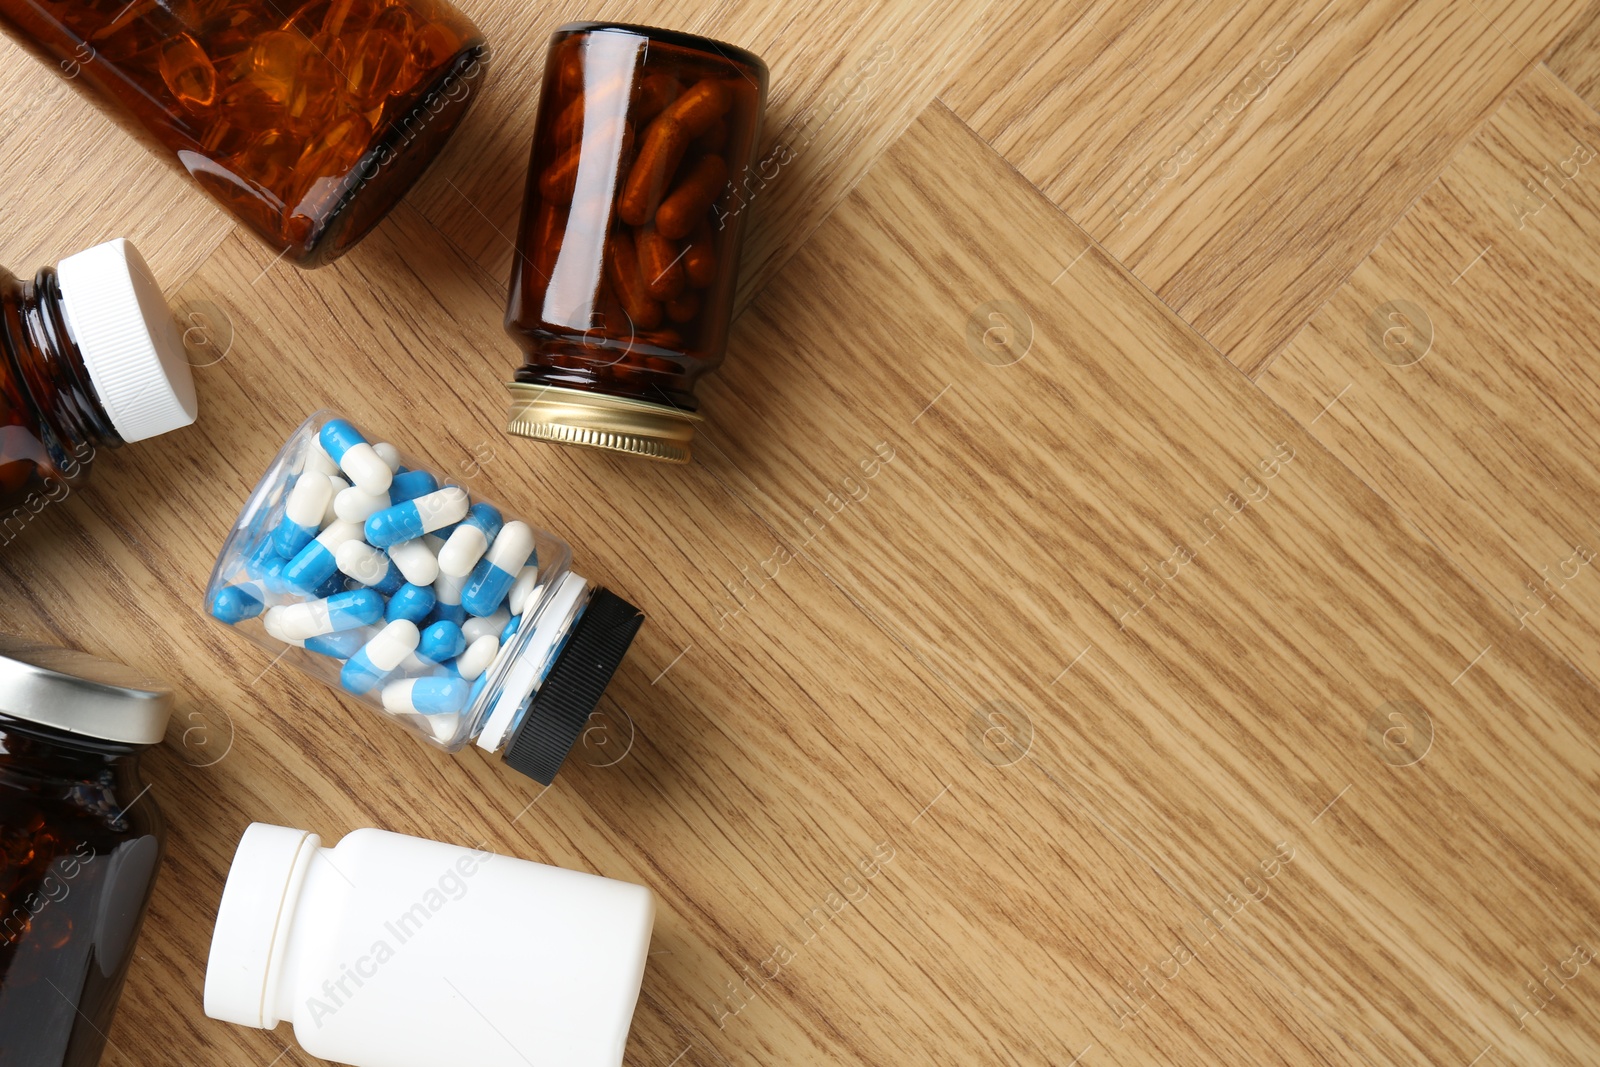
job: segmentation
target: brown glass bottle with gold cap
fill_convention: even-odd
[[[280,5],[270,0],[0,0],[0,24],[72,80],[93,90],[116,116],[127,119],[270,245],[303,266],[315,266],[339,256],[384,217],[444,144],[481,86],[485,56],[483,35],[446,0],[308,0]]]
[[[576,23],[559,29],[550,43],[505,324],[526,355],[512,382],[511,433],[686,463],[697,415],[695,381],[722,362],[731,319],[740,246],[755,195],[765,183],[754,160],[768,76],[763,61],[741,48],[673,31],[610,23]]]

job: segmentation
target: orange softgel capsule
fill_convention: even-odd
[[[349,58],[344,70],[345,90],[357,110],[363,112],[382,105],[396,83],[401,80],[411,55],[416,26],[414,17],[404,7],[391,7],[382,12],[361,34],[349,48]]]
[[[676,462],[688,461],[696,413],[695,382],[723,359],[734,298],[739,248],[753,198],[772,175],[762,176],[755,154],[768,73],[760,58],[734,46],[671,31],[608,23],[579,23],[559,29],[550,43],[505,325],[525,354],[512,384],[511,431],[525,436],[616,450]]]
[[[56,60],[72,80],[98,93],[172,154],[176,162],[276,250],[303,266],[317,266],[341,255],[384,217],[441,148],[480,89],[487,59],[482,33],[462,14],[443,0],[315,0],[279,7],[266,0],[55,0],[0,0],[0,22],[10,33]]]
[[[160,68],[164,83],[180,103],[191,109],[202,109],[210,106],[216,98],[216,72],[210,59],[191,35],[182,32],[166,41],[161,50]]]

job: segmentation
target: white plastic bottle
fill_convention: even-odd
[[[355,830],[328,850],[313,833],[255,822],[240,841],[219,908],[206,974],[205,1011],[210,1017],[268,1030],[289,1019],[304,1051],[321,1058],[363,1067],[613,1067],[620,1065],[648,954],[654,909],[652,893],[640,886],[473,849],[372,829]]]

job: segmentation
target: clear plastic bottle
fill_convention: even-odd
[[[140,753],[163,738],[172,694],[125,667],[78,653],[0,637],[0,1061],[33,1067],[92,1067],[99,1062],[159,865],[165,831],[159,808],[138,775]]]
[[[374,437],[369,440],[338,414],[321,410],[301,424],[269,466],[223,546],[206,593],[207,612],[312,676],[355,698],[435,747],[454,752],[474,742],[545,785],[553,780],[644,620],[637,607],[570,571],[571,548],[552,534],[529,525]],[[424,512],[431,519],[397,540],[389,516],[422,522]]]
[[[94,247],[38,271],[30,282],[0,269],[0,447],[0,543],[9,543],[48,505],[66,498],[81,482],[98,450],[148,438],[192,423],[198,408],[181,334],[147,264],[129,241],[118,239]]]
[[[753,173],[768,72],[760,58],[734,46],[674,31],[611,23],[565,25],[551,38],[504,326],[526,355],[513,380],[509,432],[535,438],[624,452],[671,462],[688,462],[696,416],[695,381],[722,362],[731,321],[740,248],[759,178]]]
[[[645,887],[487,852],[374,829],[353,830],[330,849],[306,831],[254,822],[240,840],[219,907],[206,971],[205,1012],[211,1018],[269,1030],[288,1020],[306,1053],[358,1067],[526,1067],[534,1063],[579,1067],[619,1067],[643,977],[654,918],[654,897]]]
[[[260,0],[0,0],[0,25],[98,97],[273,247],[303,266],[317,266],[341,255],[384,217],[436,155],[480,91],[486,57],[483,35],[446,0],[312,0],[281,6]]]

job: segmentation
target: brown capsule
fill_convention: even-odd
[[[699,312],[701,304],[701,299],[698,293],[691,290],[682,293],[675,298],[668,301],[665,306],[667,316],[671,321],[679,323],[686,323],[694,319]]]
[[[676,243],[661,234],[656,227],[646,226],[637,231],[636,248],[641,276],[650,295],[661,300],[671,300],[683,292],[687,284],[685,269],[680,261],[682,254]]]
[[[694,147],[709,153],[721,153],[727,144],[728,138],[728,123],[725,117],[712,124],[711,128],[694,141]]]
[[[570,101],[555,119],[554,134],[555,143],[559,145],[575,144],[581,135],[585,108],[584,97],[580,95]]]
[[[706,79],[698,82],[686,91],[664,110],[660,117],[680,125],[688,139],[692,140],[709,130],[713,124],[727,112],[732,102],[732,96],[725,83],[718,79]]]
[[[407,80],[413,82],[439,69],[461,46],[463,40],[442,24],[430,21],[421,26],[411,41],[410,55],[406,73]]]
[[[690,141],[707,131],[731,106],[731,95],[723,81],[707,78],[690,87],[650,123],[644,135],[639,153],[629,173],[618,201],[618,214],[627,223],[638,226],[650,221]]]
[[[609,76],[602,82],[591,85],[584,92],[577,95],[562,109],[555,120],[554,135],[557,144],[566,145],[574,143],[583,135],[584,119],[589,103],[594,103],[601,114],[614,113],[624,110],[614,98],[620,94],[631,81],[631,72],[625,76]]]
[[[546,201],[562,205],[569,204],[573,197],[582,149],[581,145],[574,145],[543,170],[539,180],[540,195]]]
[[[556,262],[559,257],[565,234],[567,214],[562,208],[547,200],[543,200],[537,210],[531,240],[535,250],[534,269],[542,280],[547,280],[552,276]]]
[[[584,65],[581,39],[574,38],[565,43],[561,55],[557,61],[557,85],[564,94],[582,93],[584,77]]]
[[[638,156],[630,170],[618,199],[618,214],[622,220],[632,225],[643,225],[649,222],[672,174],[676,169],[687,143],[680,127],[659,117],[647,127]]]
[[[713,284],[717,275],[717,259],[712,232],[708,223],[702,219],[695,228],[684,253],[683,263],[691,285],[696,288],[706,288]]]
[[[573,199],[581,158],[584,153],[596,151],[599,143],[613,136],[614,123],[605,123],[602,129],[564,152],[544,170],[540,177],[540,194],[544,199],[560,204],[569,204]],[[619,156],[626,156],[631,149],[633,136],[631,125],[624,124],[622,130],[622,142]]]
[[[622,305],[616,296],[609,278],[601,277],[589,322],[589,329],[585,331],[585,339],[590,341],[601,338],[629,341],[636,331]],[[616,357],[608,357],[606,362],[614,362]]]
[[[650,330],[660,326],[663,312],[661,303],[650,296],[645,287],[640,271],[633,240],[625,230],[618,230],[611,236],[610,253],[607,262],[610,280],[617,297],[635,329]]]
[[[647,75],[638,82],[635,92],[634,113],[635,120],[642,123],[650,120],[659,114],[678,96],[679,84],[675,76],[664,72],[659,72]]]
[[[656,224],[663,235],[676,240],[688,236],[694,228],[696,221],[702,219],[726,187],[728,175],[726,163],[720,155],[706,155],[696,162],[687,174],[661,203],[656,214]]]

